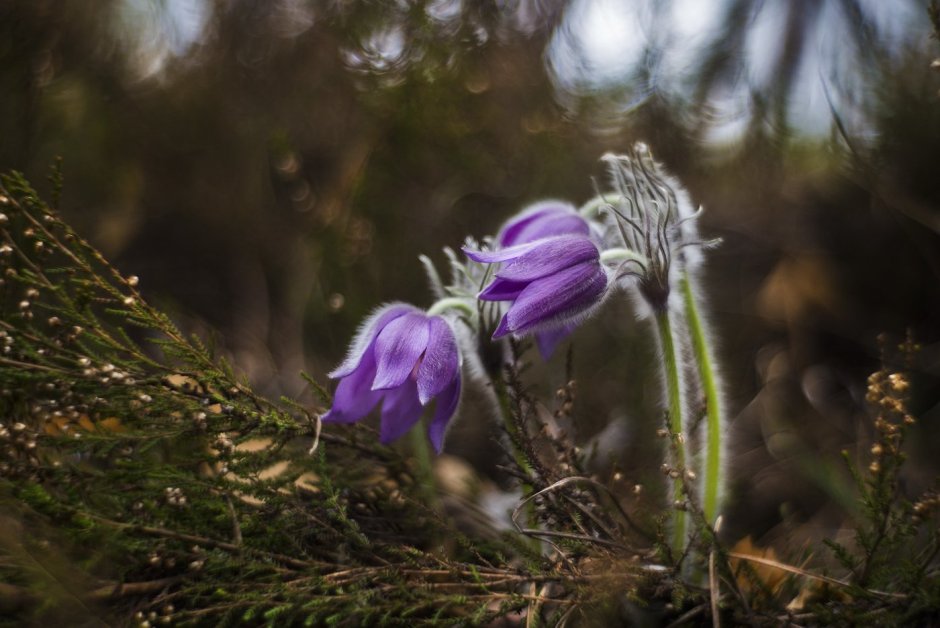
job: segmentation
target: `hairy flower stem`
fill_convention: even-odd
[[[474,306],[470,304],[466,298],[458,297],[448,297],[436,301],[427,311],[428,316],[440,315],[449,309],[458,310],[469,316],[476,315],[476,310]]]
[[[411,443],[412,454],[415,456],[417,481],[421,492],[425,498],[427,506],[432,509],[437,509],[439,504],[436,480],[434,470],[430,444],[425,434],[426,430],[425,422],[422,418],[411,430],[409,435]]]
[[[664,308],[654,313],[663,359],[669,426],[673,436],[674,465],[672,475],[679,474],[673,481],[673,499],[676,504],[685,502],[685,495],[682,475],[686,470],[685,438],[684,396],[680,376],[680,370],[669,310]],[[673,509],[672,541],[671,548],[675,556],[681,556],[685,550],[688,513],[683,509]]]
[[[708,341],[703,322],[698,310],[698,306],[689,275],[685,273],[680,281],[680,287],[683,297],[688,325],[698,370],[705,396],[707,417],[706,436],[706,454],[703,484],[702,505],[705,518],[710,525],[714,525],[719,512],[719,500],[723,492],[724,484],[722,461],[723,457],[722,433],[724,426],[723,410],[718,387],[718,375],[715,369],[713,351]]]

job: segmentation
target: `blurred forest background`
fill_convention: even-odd
[[[21,169],[47,197],[49,164],[63,157],[62,214],[124,272],[141,276],[143,292],[189,329],[209,336],[262,393],[313,399],[299,374],[303,369],[320,379],[341,357],[359,320],[377,304],[395,299],[430,305],[418,253],[442,262],[441,248],[493,232],[504,219],[530,202],[553,196],[582,204],[604,180],[599,156],[645,141],[705,209],[700,232],[724,241],[709,257],[706,278],[733,417],[732,501],[727,534],[781,541],[782,530],[799,530],[801,538],[833,536],[854,507],[852,487],[838,452],[865,452],[871,437],[864,400],[866,376],[879,366],[878,334],[900,340],[909,327],[922,346],[912,409],[921,418],[911,439],[906,480],[911,495],[920,492],[937,476],[940,410],[940,75],[930,64],[940,55],[926,1],[901,0],[573,0],[392,1],[258,0],[0,0],[0,170]],[[576,413],[580,440],[587,443],[600,434],[638,482],[657,475],[654,350],[627,303],[615,303],[574,336],[574,373],[581,383]],[[447,451],[476,461],[485,474],[493,421],[469,392]],[[563,351],[530,380],[550,391],[565,380]],[[620,417],[634,419],[632,432],[612,433],[607,426]]]

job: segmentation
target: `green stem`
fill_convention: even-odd
[[[429,316],[439,315],[449,309],[458,309],[470,316],[475,315],[476,311],[475,307],[471,305],[466,298],[458,297],[447,297],[436,302],[426,311]]]
[[[642,255],[636,252],[626,248],[612,248],[601,251],[600,258],[600,262],[605,263],[619,261],[633,260],[638,261],[644,264],[648,264],[648,260]]]
[[[673,500],[678,503],[685,502],[685,495],[682,474],[686,472],[685,438],[683,409],[684,405],[678,358],[668,308],[655,313],[656,324],[662,352],[667,398],[669,425],[672,436],[673,452],[675,458],[673,468],[681,474],[673,480]],[[687,521],[688,516],[685,510],[673,509],[673,535],[672,550],[676,556],[680,556],[685,552]]]
[[[706,521],[710,524],[714,524],[719,513],[719,500],[723,491],[723,481],[722,467],[723,451],[722,446],[723,412],[713,354],[696,301],[689,275],[685,273],[680,282],[694,353],[705,396],[707,417],[707,425],[705,474],[703,487],[703,511]]]
[[[588,201],[578,209],[578,213],[585,218],[589,218],[598,213],[601,208],[613,202],[618,202],[622,197],[617,193],[612,192],[600,195],[593,198]]]
[[[418,484],[427,501],[428,506],[433,509],[438,509],[438,494],[429,440],[426,435],[425,422],[422,418],[410,431],[411,450],[416,460],[417,467],[416,471]]]

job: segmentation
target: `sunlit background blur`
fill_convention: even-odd
[[[531,201],[552,197],[583,203],[604,180],[598,157],[644,140],[705,208],[700,231],[724,241],[709,257],[706,277],[733,418],[731,535],[749,533],[770,540],[796,528],[805,536],[832,535],[855,506],[838,452],[863,453],[871,433],[863,400],[866,376],[879,365],[878,333],[899,340],[908,328],[923,345],[913,406],[921,418],[911,442],[906,490],[920,491],[936,475],[940,412],[940,75],[930,64],[940,53],[923,0],[456,0],[375,2],[358,0],[0,0],[0,170],[21,169],[45,192],[48,167],[61,155],[65,180],[61,212],[126,273],[140,275],[145,293],[190,330],[207,335],[263,393],[311,397],[298,374],[303,368],[320,380],[341,357],[358,321],[375,305],[391,299],[430,304],[417,254],[443,260],[440,249],[494,231],[505,218]],[[656,370],[648,332],[625,303],[613,303],[573,337],[575,374],[581,382],[574,429],[586,444],[603,431],[608,456],[621,459],[632,481],[656,481]],[[470,391],[449,450],[473,460],[492,448],[492,419]],[[564,380],[564,349],[553,362],[532,372],[533,387],[547,395]]]

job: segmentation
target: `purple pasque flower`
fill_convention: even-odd
[[[328,375],[332,379],[339,379],[330,410],[322,418],[323,422],[351,423],[364,418],[382,401],[380,437],[381,443],[388,443],[405,434],[419,420],[424,408],[432,399],[437,398],[437,406],[428,430],[429,438],[436,451],[440,454],[447,425],[457,408],[461,389],[461,362],[454,330],[442,316],[431,316],[416,307],[401,303],[392,303],[379,308],[361,326],[343,363]]]
[[[496,242],[503,248],[526,243],[552,236],[571,234],[591,235],[590,225],[577,211],[574,206],[562,201],[549,200],[533,204],[506,222],[497,235]]]
[[[592,230],[589,223],[581,216],[573,205],[559,200],[549,200],[533,204],[506,222],[497,235],[496,242],[504,248],[527,243],[549,237],[563,235],[575,235],[592,236]],[[549,359],[558,345],[573,332],[576,326],[575,322],[567,322],[562,325],[537,331],[534,336],[540,353],[545,360]]]
[[[536,332],[550,332],[544,339],[545,343],[557,342],[570,332],[577,320],[591,311],[605,296],[609,277],[600,262],[600,253],[595,243],[584,234],[569,234],[544,238],[494,251],[463,250],[471,260],[483,263],[501,263],[494,279],[477,297],[482,301],[509,301],[510,305],[493,335],[494,340],[509,334],[520,335]]]

